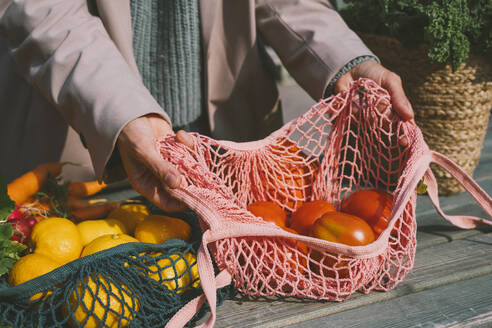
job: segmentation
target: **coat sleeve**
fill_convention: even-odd
[[[360,39],[345,23],[341,17],[330,5],[328,0],[256,0],[256,22],[260,33],[267,44],[271,46],[278,55],[283,64],[300,86],[308,92],[313,99],[318,100],[324,96],[328,86],[337,73],[356,58],[367,56],[376,57],[364,44]]]
[[[102,180],[105,167],[114,149],[117,138],[122,128],[131,120],[150,113],[157,113],[169,121],[167,116],[145,87],[136,73],[132,70],[108,35],[100,19],[90,14],[88,10],[86,0],[2,0],[0,4],[0,33],[8,40],[11,54],[20,72],[26,80],[53,104],[63,117],[84,139],[91,156],[97,177]]]

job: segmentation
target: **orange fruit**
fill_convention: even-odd
[[[99,237],[95,239],[85,246],[82,252],[81,257],[90,255],[97,252],[114,247],[121,244],[133,242],[139,242],[138,240],[128,235],[124,234],[107,234]]]
[[[34,248],[34,253],[42,254],[59,263],[64,264],[78,258],[83,248],[81,236],[75,224],[71,221],[65,218],[51,217],[40,221],[34,226],[30,237]]]
[[[150,213],[146,205],[137,203],[126,203],[128,204],[123,204],[118,207],[114,209],[108,214],[108,218],[112,218],[120,220],[126,227],[127,233],[133,234],[138,223],[144,221],[146,217],[150,215]]]
[[[64,309],[66,314],[73,313],[70,319],[71,326],[76,327],[94,328],[101,327],[125,327],[129,325],[134,318],[134,313],[139,311],[139,301],[126,285],[116,285],[97,275],[97,283],[92,276],[83,279],[83,283],[79,283],[74,291],[70,294],[68,305],[64,304]]]
[[[77,224],[77,228],[81,236],[82,242],[84,247],[95,239],[103,235],[110,234],[126,234],[127,230],[124,224],[120,220],[109,218],[111,219],[91,220],[86,220],[81,222]]]
[[[167,216],[159,215],[150,215],[143,221],[138,224],[135,230],[135,238],[142,242],[158,244],[163,243],[169,239],[176,238],[186,241],[191,241],[191,226],[183,220]]]
[[[269,201],[259,201],[251,203],[247,206],[247,210],[251,212],[254,215],[261,218],[266,221],[272,222],[279,226],[283,228],[286,226],[286,220],[287,216],[284,210],[276,203]]]
[[[295,212],[293,214],[291,218],[290,228],[294,229],[296,231],[300,234],[304,235],[308,235],[311,228],[315,221],[328,212],[332,212],[336,211],[335,207],[330,203],[326,201],[322,200],[313,200],[315,201],[306,202]]]
[[[389,223],[392,208],[393,196],[385,191],[374,189],[367,190],[360,190],[353,193],[343,200],[341,206],[341,211],[364,219],[372,228],[378,237],[384,231]]]
[[[15,286],[50,272],[55,269],[62,265],[61,264],[44,255],[40,254],[33,253],[24,256],[19,259],[14,265],[9,272],[8,281],[11,286]],[[35,300],[39,299],[43,294],[43,292],[33,294],[30,299]],[[47,295],[51,293],[50,290]]]
[[[157,260],[157,265],[153,265],[149,266],[150,273],[149,276],[153,279],[168,287],[172,291],[176,291],[176,293],[181,293],[193,287],[197,287],[200,283],[196,258],[194,254],[188,252],[184,254],[172,254],[168,257]],[[151,255],[156,256],[160,255],[159,253]],[[188,274],[188,269],[190,270]]]

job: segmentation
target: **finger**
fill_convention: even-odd
[[[163,210],[167,212],[172,212],[183,211],[189,208],[184,203],[173,197],[165,190],[162,190],[157,196],[156,201],[151,200],[154,204]]]
[[[381,81],[381,86],[389,91],[393,104],[393,108],[398,115],[405,121],[413,119],[413,110],[409,101],[404,92],[402,85],[401,78],[396,74],[392,72],[388,71],[383,74]]]
[[[348,90],[350,88],[350,84],[354,81],[353,77],[350,73],[346,73],[339,78],[335,84],[334,89],[335,92],[338,93],[342,91]],[[351,109],[352,114],[356,115],[359,110],[358,106],[352,106]],[[357,99],[361,96],[357,94],[355,96],[356,98],[354,102],[359,103],[359,99]]]
[[[350,84],[353,80],[351,74],[347,73],[343,75],[335,82],[334,89],[335,93],[338,93],[345,90],[348,90],[350,86]]]
[[[403,147],[409,146],[408,145],[408,138],[405,136],[403,136],[403,137],[399,139],[399,145]]]
[[[193,149],[194,145],[194,138],[190,134],[183,130],[179,130],[176,134],[176,137],[177,141],[183,144],[188,147],[188,148]]]
[[[164,187],[168,187],[172,189],[178,188],[181,183],[181,174],[172,164],[160,158],[157,160],[152,160],[152,169],[159,178],[162,183],[163,181]]]

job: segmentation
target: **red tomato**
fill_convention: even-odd
[[[375,237],[373,231],[366,221],[355,216],[339,212],[331,212],[324,215],[316,221],[312,227],[310,234],[313,237],[329,241],[346,244],[352,246],[361,246],[366,245],[374,241]],[[348,259],[327,256],[323,259],[321,253],[314,251],[312,255],[313,259],[323,265],[313,264],[313,269],[319,273],[332,278],[337,277],[345,278],[349,276]]]
[[[286,220],[287,216],[284,210],[277,204],[273,202],[269,201],[258,201],[254,202],[247,206],[247,210],[251,212],[254,215],[261,218],[266,221],[272,222],[280,227],[284,228],[286,225]]]
[[[302,254],[307,255],[307,246],[303,243],[287,238],[288,239],[281,238],[287,243],[280,242],[276,242],[269,240],[265,242],[255,243],[252,249],[257,255],[249,257],[248,261],[253,261],[252,266],[256,268],[261,268],[261,271],[266,275],[270,275],[273,271],[279,276],[290,276],[300,274],[304,274],[305,270],[304,269],[307,265],[306,257],[302,256]],[[294,230],[287,228],[283,228],[283,229],[292,233],[297,234]],[[240,257],[240,262],[243,266],[246,262],[246,256],[243,263]],[[294,250],[296,247],[300,254]]]
[[[290,227],[296,231],[300,234],[304,235],[308,235],[311,228],[315,221],[328,212],[332,212],[336,211],[334,206],[328,202],[321,200],[313,200],[315,201],[306,202],[292,215]]]
[[[324,215],[315,222],[311,229],[310,235],[313,237],[329,241],[346,244],[352,246],[359,246],[366,245],[374,241],[375,237],[372,229],[364,220],[355,216],[339,212],[329,212]]]
[[[360,190],[353,193],[341,203],[341,211],[364,219],[372,228],[377,235],[379,235],[385,230],[388,225],[391,213],[393,199],[393,195],[381,190],[372,189],[368,190]]]

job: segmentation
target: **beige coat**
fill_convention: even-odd
[[[168,117],[141,82],[133,55],[129,0],[97,0],[100,18],[89,15],[85,0],[0,0],[0,168],[8,180],[41,162],[59,159],[66,143],[67,123],[85,138],[97,177],[102,177],[120,131],[132,119],[150,113],[157,113]],[[344,65],[356,57],[372,54],[329,5],[327,0],[200,0],[205,79],[205,94],[210,124],[214,138],[242,141],[260,138],[273,129],[278,94],[272,74],[263,62],[258,50],[258,34],[275,50],[290,73],[305,90],[316,100],[321,98],[329,82]]]

